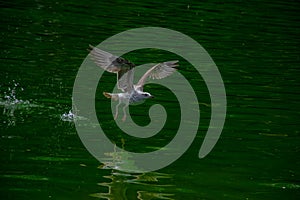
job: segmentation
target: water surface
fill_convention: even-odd
[[[299,152],[299,46],[299,3],[295,1],[250,1],[246,2],[234,1],[223,3],[216,2],[177,1],[177,3],[141,1],[129,3],[125,1],[102,2],[92,1],[67,1],[61,2],[24,0],[26,1],[1,2],[1,23],[0,114],[1,150],[0,163],[1,195],[2,199],[178,199],[296,199],[300,194],[299,171],[300,167]],[[195,39],[206,49],[218,66],[226,87],[228,106],[227,118],[221,138],[211,153],[204,159],[198,159],[198,152],[209,124],[210,116],[210,98],[205,84],[200,76],[196,76],[193,67],[183,59],[167,52],[156,50],[142,50],[129,53],[126,57],[138,65],[151,62],[158,62],[176,58],[180,60],[180,72],[192,83],[202,83],[194,88],[198,95],[201,114],[200,128],[196,139],[190,148],[181,158],[171,165],[158,171],[144,174],[129,174],[111,168],[114,164],[113,153],[111,162],[100,163],[88,153],[78,137],[72,120],[68,120],[68,116],[61,118],[63,114],[67,115],[72,107],[71,99],[74,80],[81,63],[87,54],[88,44],[96,45],[109,37],[122,31],[146,26],[157,26],[177,30]],[[96,106],[99,118],[103,118],[108,137],[121,147],[134,151],[147,152],[164,145],[176,134],[178,117],[176,101],[170,100],[171,93],[156,85],[149,85],[145,88],[158,97],[154,100],[146,102],[143,106],[131,108],[136,124],[145,125],[150,121],[138,108],[147,110],[153,103],[163,103],[172,119],[171,124],[167,124],[164,132],[149,140],[133,140],[120,132],[115,126],[110,110],[110,102],[101,95],[104,88],[113,88],[114,75],[106,73],[103,82],[99,83],[97,91]]]

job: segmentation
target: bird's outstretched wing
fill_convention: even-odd
[[[95,64],[99,66],[105,70],[112,73],[117,73],[118,90],[119,89],[120,89],[124,92],[132,91],[133,87],[133,81],[134,71],[133,69],[135,65],[129,61],[121,57],[116,56],[112,54],[102,50],[91,45],[89,45],[89,50],[93,60],[94,60]]]
[[[174,68],[178,66],[178,60],[174,61],[171,61],[160,63],[150,68],[141,78],[136,85],[136,86],[139,90],[143,91],[143,87],[148,77],[152,78],[153,79],[161,79],[166,77],[170,75],[176,70],[178,69]]]

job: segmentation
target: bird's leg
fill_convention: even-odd
[[[121,103],[121,101],[119,101],[119,102],[116,106],[115,108],[116,110],[114,118],[114,120],[116,120],[118,116],[118,112],[119,106]]]
[[[126,113],[126,108],[128,107],[129,103],[125,103],[127,104],[123,107],[123,116],[122,121],[124,122],[125,121],[127,116]]]

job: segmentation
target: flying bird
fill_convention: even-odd
[[[119,93],[113,93],[103,92],[103,95],[108,98],[110,98],[115,101],[119,101],[116,107],[116,112],[114,116],[115,121],[118,117],[118,111],[119,107],[122,103],[125,104],[123,108],[123,114],[122,121],[126,121],[126,108],[131,104],[139,102],[153,97],[150,93],[142,91],[148,77],[154,79],[161,79],[166,77],[172,74],[176,69],[178,65],[178,61],[171,61],[159,63],[150,68],[140,79],[137,84],[133,84],[134,70],[135,65],[131,62],[121,57],[116,56],[108,52],[102,50],[91,45],[89,45],[89,50],[93,60],[95,64],[99,66],[105,70],[109,72],[117,74],[117,84],[118,88],[123,92]]]

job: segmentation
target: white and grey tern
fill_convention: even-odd
[[[119,107],[122,103],[124,104],[122,121],[126,121],[126,108],[131,104],[139,102],[153,97],[150,93],[142,91],[148,77],[154,79],[161,79],[166,77],[172,74],[176,69],[178,65],[178,61],[170,61],[159,63],[150,68],[140,79],[137,84],[133,84],[134,71],[135,65],[131,62],[121,57],[116,56],[110,53],[90,45],[90,54],[95,64],[99,66],[105,70],[109,72],[117,74],[117,84],[118,88],[123,92],[119,93],[113,93],[103,92],[103,95],[108,98],[110,98],[115,101],[119,101],[116,107],[116,112],[114,118],[116,120],[118,116],[118,111]]]

